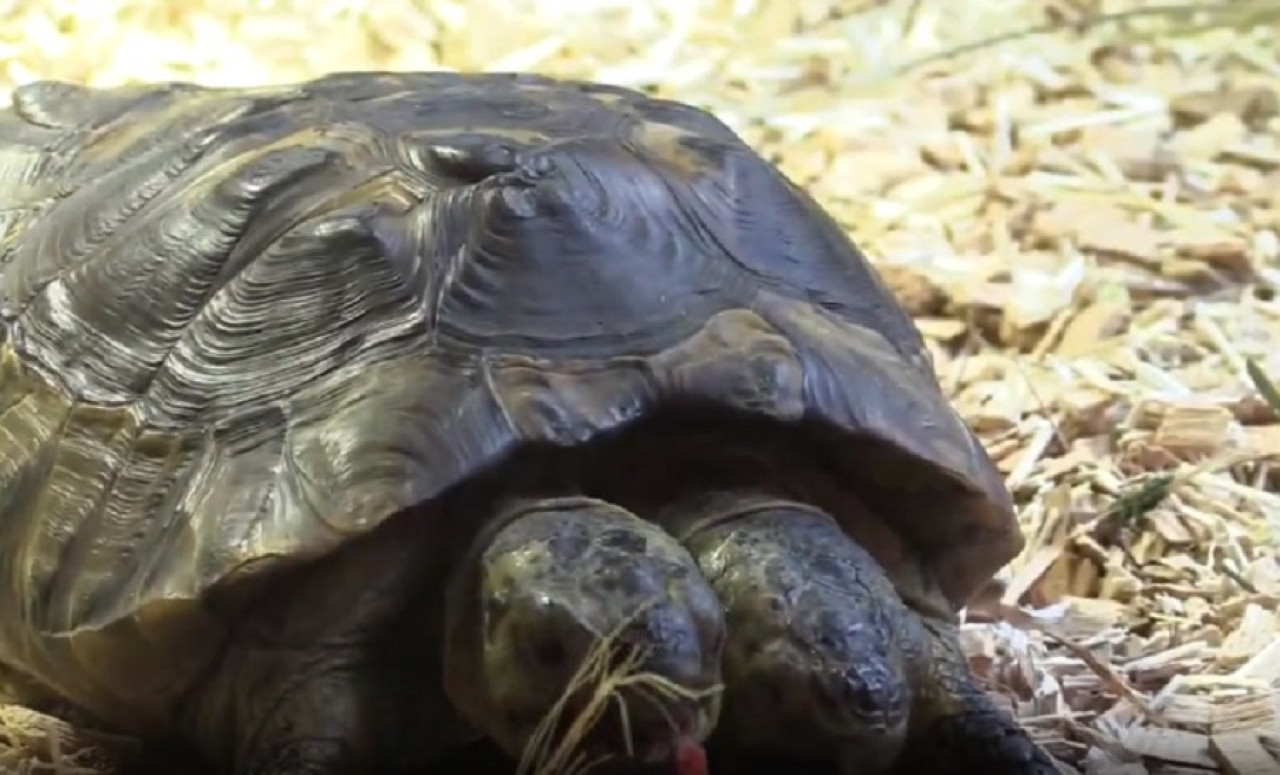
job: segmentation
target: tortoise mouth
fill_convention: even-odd
[[[624,689],[611,701],[603,703],[593,719],[592,698],[585,694],[576,695],[565,703],[552,727],[544,731],[542,718],[527,726],[522,738],[530,749],[537,745],[543,759],[556,755],[563,748],[592,762],[631,764],[658,764],[669,761],[690,741],[699,743],[711,733],[718,712],[713,699],[664,701],[660,704],[651,697]]]

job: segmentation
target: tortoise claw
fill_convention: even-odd
[[[243,775],[353,775],[362,771],[354,763],[349,747],[336,740],[322,739],[293,739],[275,744],[264,744],[250,759],[243,771]]]
[[[984,707],[970,709],[960,714],[941,717],[922,733],[920,739],[929,741],[929,745],[909,746],[897,769],[902,773],[929,772],[939,775],[959,775],[972,772],[981,772],[985,775],[1059,775],[1059,771],[1052,757],[1025,732],[1007,713],[993,706],[984,696],[981,703]]]

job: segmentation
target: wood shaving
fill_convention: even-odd
[[[232,85],[287,82],[341,69],[522,69],[598,79],[688,101],[713,110],[820,200],[863,247],[920,322],[943,385],[997,460],[1018,503],[1029,545],[1002,573],[1003,603],[972,609],[963,633],[975,667],[990,689],[1072,771],[1091,773],[1277,772],[1280,575],[1280,420],[1250,384],[1246,363],[1280,378],[1280,143],[1280,47],[1274,4],[1256,0],[1191,4],[1169,14],[1139,0],[998,0],[989,3],[715,0],[550,0],[536,5],[508,0],[306,0],[136,1],[12,0],[0,4],[0,92],[37,78],[61,78],[94,85],[173,79]],[[23,752],[77,773],[72,730],[11,710],[1,720],[0,767]]]

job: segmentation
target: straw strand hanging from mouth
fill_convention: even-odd
[[[636,754],[629,710],[622,693],[624,689],[654,705],[665,718],[675,739],[679,734],[678,723],[666,712],[665,705],[672,701],[697,702],[722,691],[720,684],[700,691],[683,687],[660,675],[639,671],[648,656],[648,649],[618,643],[620,635],[648,606],[643,606],[619,624],[614,631],[600,638],[575,672],[562,694],[537,726],[521,757],[517,775],[583,775],[614,758],[617,754],[602,754],[591,759],[581,745],[612,704],[616,704],[622,734],[623,752],[628,758]],[[690,745],[701,751],[700,743],[681,741],[676,754],[680,775],[705,775],[705,761],[700,772],[696,767],[696,756],[690,756]],[[573,698],[589,688],[591,694],[582,709],[564,728],[564,716]],[[564,731],[557,741],[556,732],[563,727]],[[694,768],[689,770],[689,762],[694,762]]]

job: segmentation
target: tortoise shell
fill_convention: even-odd
[[[0,591],[0,660],[55,687],[66,659],[107,668],[189,658],[120,644],[213,626],[197,602],[242,572],[320,557],[414,505],[429,501],[531,444],[580,445],[680,403],[724,407],[774,422],[820,424],[860,468],[865,498],[927,562],[950,601],[959,606],[1022,546],[1009,497],[993,464],[942,395],[918,331],[832,217],[707,111],[621,88],[521,74],[339,73],[301,84],[258,88],[211,88],[179,83],[94,89],[54,81],[25,85],[0,119]]]

